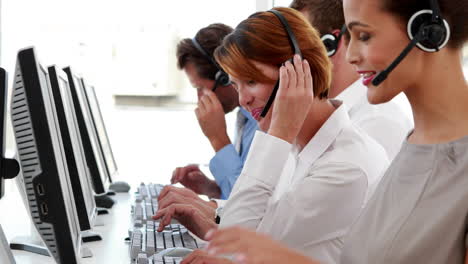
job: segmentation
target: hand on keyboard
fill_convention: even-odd
[[[164,209],[160,209],[153,218],[155,220],[160,220],[157,232],[162,232],[167,225],[170,225],[173,218],[177,220],[190,231],[202,239],[210,229],[217,228],[217,224],[215,223],[213,218],[207,218],[200,210],[195,207],[191,205],[183,204],[172,204]]]
[[[232,264],[235,263],[228,259],[219,257],[211,256],[206,253],[206,251],[198,250],[196,250],[185,258],[181,263],[182,264],[191,264],[200,263],[221,264]]]
[[[211,219],[215,219],[215,212],[217,207],[216,203],[211,201],[207,202],[198,197],[196,194],[189,190],[184,188],[178,188],[171,186],[167,186],[162,191],[158,201],[159,210],[165,209],[171,205],[176,204],[183,204],[190,205],[199,210],[206,218]],[[193,197],[190,193],[194,193]],[[189,194],[186,195],[187,191]]]
[[[221,191],[219,187],[216,182],[210,179],[200,170],[198,165],[194,164],[191,164],[184,167],[179,167],[174,170],[171,180],[172,184],[180,183],[187,188],[192,190],[198,194],[202,194],[206,195],[211,198],[219,198],[221,195]]]

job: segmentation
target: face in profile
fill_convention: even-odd
[[[252,80],[237,78],[231,76],[231,80],[239,95],[239,104],[245,109],[257,120],[259,126],[262,131],[268,131],[270,125],[274,102],[265,118],[261,118],[261,114],[272,92],[275,83],[262,83]],[[278,79],[279,73],[279,68],[254,61],[252,62],[265,76],[275,80]]]
[[[197,96],[199,100],[203,94],[204,90],[211,90],[216,81],[205,78],[200,77],[196,69],[196,66],[192,63],[188,63],[184,68],[184,72],[185,72],[191,84],[197,91]],[[222,106],[225,113],[229,113],[239,105],[237,92],[231,84],[230,86],[218,86],[215,93],[220,101]]]
[[[398,56],[409,43],[410,41],[406,32],[406,24],[391,14],[383,11],[380,6],[382,1],[378,0],[344,0],[344,10],[346,23],[350,32],[351,38],[348,45],[347,58],[348,62],[354,65],[355,69],[362,77],[363,84],[368,87],[367,97],[370,103],[375,104],[387,102],[397,95],[401,92],[411,92],[407,89],[411,87],[423,76],[424,63],[423,60],[424,53],[417,48],[413,49],[407,57],[389,74],[388,78],[377,87],[372,85],[372,81],[378,73],[386,69]]]

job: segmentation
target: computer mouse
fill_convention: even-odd
[[[156,256],[159,257],[171,257],[175,258],[176,257],[180,258],[184,258],[188,255],[194,251],[191,249],[179,247],[175,247],[173,248],[168,248],[157,253]]]
[[[97,207],[105,208],[108,209],[112,208],[115,202],[114,200],[106,195],[95,195],[95,202]]]
[[[109,189],[113,190],[113,191],[121,193],[128,192],[129,192],[130,188],[131,188],[129,184],[125,182],[121,181],[115,181],[117,182],[113,182],[109,187]]]

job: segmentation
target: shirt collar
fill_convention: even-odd
[[[333,113],[309,142],[299,154],[298,158],[304,162],[312,164],[329,148],[336,139],[343,129],[345,127],[350,125],[351,121],[350,121],[347,108],[345,104],[338,100],[329,100],[334,105],[336,109]]]
[[[356,81],[351,85],[340,93],[335,99],[342,101],[346,104],[349,109],[347,110],[351,111],[356,105],[363,100],[367,101],[367,87],[364,86],[361,79],[359,79]]]

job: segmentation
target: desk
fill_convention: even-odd
[[[97,221],[106,224],[102,226],[93,227],[93,231],[98,233],[103,237],[103,241],[84,243],[82,245],[90,249],[94,257],[81,259],[81,264],[105,264],[109,263],[116,264],[129,264],[130,262],[129,251],[128,244],[124,242],[124,238],[128,237],[128,229],[131,223],[130,208],[134,198],[132,194],[126,193],[112,196],[116,201],[114,206],[109,212],[111,214],[98,216]],[[28,252],[13,250],[13,254],[17,263],[18,264],[50,264],[55,262],[49,257],[34,254]]]

